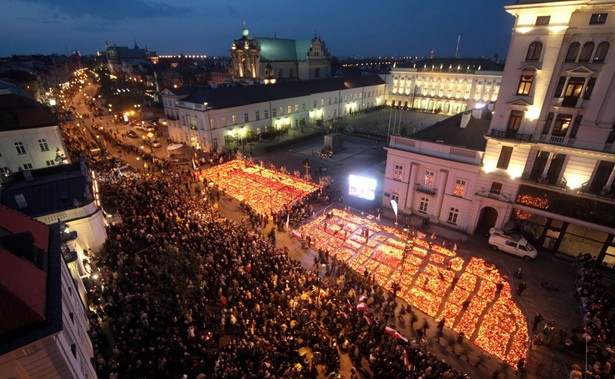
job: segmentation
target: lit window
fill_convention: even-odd
[[[232,120],[232,124],[235,125],[237,124],[237,116],[235,115],[233,115],[231,116]]]
[[[449,223],[456,224],[459,214],[459,210],[460,209],[451,207],[449,211],[447,222]]]
[[[433,171],[427,170],[425,172],[423,184],[428,187],[433,187],[434,185],[434,179],[435,175]]]
[[[539,26],[540,25],[549,25],[550,21],[550,16],[538,16],[536,19],[535,25]]]
[[[398,164],[395,165],[394,178],[396,180],[402,180],[403,176],[403,166]]]
[[[533,75],[521,75],[521,76],[517,92],[517,95],[529,95],[531,91],[533,81],[534,77]]]
[[[292,107],[293,106],[289,105],[287,107],[287,114],[293,113],[292,112]]]
[[[463,197],[465,193],[466,183],[466,181],[461,179],[457,179],[455,183],[455,185],[453,193],[454,196]]]
[[[294,111],[297,112],[299,111],[299,104],[295,104],[294,107]]]
[[[492,182],[490,189],[490,193],[499,195],[501,193],[502,189],[502,183],[496,182]]]
[[[429,204],[429,198],[425,197],[421,197],[419,207],[419,212],[426,213],[427,213]]]

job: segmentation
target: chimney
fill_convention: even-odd
[[[470,113],[463,113],[462,116],[461,121],[459,126],[463,129],[467,126],[469,122],[472,117],[472,114]]]

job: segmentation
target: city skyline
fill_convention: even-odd
[[[110,0],[103,2],[80,2],[72,0],[8,0],[0,19],[0,56],[39,54],[70,54],[76,50],[85,55],[104,50],[105,42],[119,46],[132,46],[136,43],[160,54],[205,54],[211,56],[228,56],[232,40],[240,37],[244,20],[252,36],[298,39],[309,39],[316,35],[324,40],[330,53],[335,56],[427,56],[432,50],[435,56],[450,57],[493,57],[496,53],[501,58],[506,56],[514,19],[504,8],[515,0],[498,0],[490,2],[471,0],[463,2],[444,0],[436,7],[426,1],[418,3],[395,0],[378,6],[363,0],[353,2],[351,10],[345,3],[327,3],[321,0],[309,2],[270,1],[262,4],[243,0],[230,3],[222,2],[199,2],[195,0]]]

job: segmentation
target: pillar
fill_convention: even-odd
[[[435,211],[435,215],[438,220],[440,219],[442,205],[449,171],[441,168],[440,173],[438,180],[438,183],[436,197]]]
[[[415,191],[417,173],[420,166],[416,163],[411,163],[410,168],[410,172],[408,185],[406,197],[406,201],[404,205],[404,209],[409,208],[412,210],[413,199]]]

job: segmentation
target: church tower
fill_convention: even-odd
[[[249,31],[244,23],[242,30],[242,37],[233,41],[231,48],[232,62],[232,66],[229,73],[233,79],[246,80],[259,80],[259,70],[261,49],[258,41],[249,35]]]

